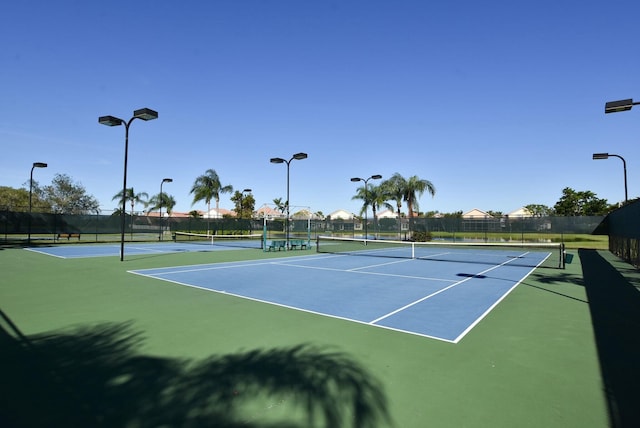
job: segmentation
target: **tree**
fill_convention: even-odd
[[[394,173],[390,179],[384,180],[381,184],[385,191],[388,196],[388,200],[394,200],[396,203],[398,218],[400,218],[401,213],[401,209],[406,187],[406,179],[398,173]]]
[[[208,216],[211,210],[210,205],[212,199],[214,199],[216,203],[216,212],[219,212],[220,193],[231,193],[234,188],[230,185],[222,185],[219,177],[216,171],[212,169],[208,169],[204,174],[196,178],[191,190],[190,193],[194,195],[192,205],[204,200],[207,205]]]
[[[369,185],[366,184],[357,188],[357,194],[351,198],[353,199],[359,199],[363,201],[363,205],[360,211],[360,214],[365,213],[368,207],[371,206],[373,214],[374,226],[374,230],[377,230],[377,211],[379,207],[383,206],[390,209],[394,209],[391,204],[387,203],[388,197],[383,186]]]
[[[588,191],[576,191],[571,188],[567,187],[562,190],[563,195],[554,206],[554,210],[557,215],[564,216],[595,216],[607,214],[609,208],[607,200],[603,199],[597,198],[595,193]]]
[[[414,209],[419,209],[417,199],[426,191],[433,197],[436,191],[434,186],[430,181],[418,178],[420,177],[414,175],[406,179],[405,188],[403,198],[407,205],[408,213],[408,217],[412,218],[414,214]]]
[[[546,217],[552,214],[553,210],[549,207],[545,205],[539,204],[529,204],[524,207],[526,211],[527,211],[534,217]]]
[[[158,211],[162,208],[164,208],[168,216],[170,216],[176,204],[176,200],[172,196],[165,192],[162,192],[162,199],[160,199],[160,194],[155,195],[151,197],[147,204],[147,213],[158,210]]]
[[[282,198],[275,198],[277,199],[273,199],[273,202],[276,207],[277,210],[284,214],[286,210],[286,202],[284,202],[283,203]]]
[[[131,216],[135,215],[134,214],[134,208],[136,204],[143,204],[146,208],[148,195],[146,192],[135,193],[133,186],[131,188],[127,188],[124,197],[124,204],[128,200],[131,206]],[[119,207],[121,208],[123,204],[123,191],[119,191],[111,200],[119,200]]]
[[[84,186],[75,182],[67,174],[56,174],[53,179],[51,185],[45,186],[42,190],[42,197],[51,207],[54,212],[68,214],[84,214],[91,211],[95,212],[99,205],[98,201],[92,196],[86,193]]]
[[[0,186],[0,210],[8,210],[16,212],[28,212],[29,208],[29,190],[23,188],[17,189],[9,187]],[[32,191],[32,208],[42,211],[50,211],[51,208],[48,202],[42,199],[42,192],[34,179]]]
[[[255,200],[252,194],[248,194],[245,196],[241,191],[235,191],[234,195],[231,197],[231,201],[234,202],[235,207],[235,211],[237,214],[237,218],[252,218],[255,205]]]

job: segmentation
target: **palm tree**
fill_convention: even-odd
[[[207,203],[207,218],[209,219],[210,207],[211,200],[215,198],[216,204],[216,212],[219,212],[219,202],[221,193],[231,193],[234,188],[230,185],[222,186],[220,179],[216,171],[212,169],[208,169],[204,175],[197,177],[191,189],[190,193],[194,194],[192,205],[203,200]],[[209,233],[209,220],[207,221],[207,233]]]
[[[126,189],[126,193],[123,195],[123,191],[118,192],[111,200],[119,200],[120,204],[119,204],[121,208],[123,204],[123,196],[124,198],[124,204],[129,199],[131,206],[131,218],[130,227],[131,235],[133,232],[133,220],[134,210],[135,204],[142,204],[146,206],[148,202],[147,203],[148,194],[145,192],[141,192],[136,194],[133,187]]]
[[[373,214],[374,224],[374,230],[377,230],[377,209],[383,206],[390,209],[394,208],[387,202],[388,198],[383,186],[368,185],[357,187],[357,194],[351,200],[358,199],[363,200],[363,206],[359,214],[365,213],[368,207],[371,206]]]
[[[125,200],[129,200],[131,207],[131,215],[133,216],[135,204],[142,204],[146,206],[147,202],[148,194],[145,192],[141,192],[136,194],[133,187],[126,189]],[[120,206],[122,206],[123,191],[119,191],[111,200],[116,200],[116,199],[120,201]]]
[[[277,199],[273,199],[273,202],[276,207],[276,209],[282,213],[283,215],[286,210],[286,202],[284,202],[283,203],[282,198],[275,198]]]
[[[164,192],[162,194],[162,199],[160,199],[160,194],[155,195],[151,197],[147,204],[147,213],[158,210],[162,207],[166,210],[167,215],[171,214],[174,207],[175,207],[176,203],[175,199],[170,195]]]
[[[387,200],[394,200],[397,208],[398,228],[398,236],[400,240],[402,235],[401,226],[401,211],[407,180],[398,173],[394,173],[392,177],[382,182],[380,186],[383,188],[387,196]]]
[[[417,199],[426,191],[433,197],[436,191],[434,186],[429,180],[421,179],[415,175],[406,179],[403,200],[407,203],[408,215],[409,218],[413,218],[414,208],[418,210],[418,204]]]

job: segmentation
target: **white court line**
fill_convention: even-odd
[[[25,248],[25,250],[40,254],[54,257],[63,259],[67,259],[68,257],[58,255],[47,252],[32,248]]]
[[[495,266],[494,266],[483,271],[466,278],[453,284],[421,298],[402,307],[397,309],[374,320],[369,323],[374,324],[378,322],[413,306],[437,295],[443,292],[461,284],[473,278],[478,275],[482,275],[507,264],[515,259],[512,259]],[[521,254],[526,255],[527,253]]]
[[[371,275],[391,277],[398,278],[413,279],[426,280],[446,282],[453,282],[453,280],[438,278],[406,275],[392,274],[373,272],[363,272],[358,270],[352,269],[342,269],[322,267],[310,266],[305,266],[292,264],[282,263],[273,263],[279,265],[293,267],[302,269],[323,270],[328,271],[332,271],[365,275]]]

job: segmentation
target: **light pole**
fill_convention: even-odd
[[[28,244],[30,244],[31,236],[31,231],[32,211],[32,194],[33,172],[34,168],[45,168],[48,166],[47,163],[37,162],[33,162],[30,174],[29,201],[29,211],[28,234]]]
[[[161,183],[160,188],[159,203],[160,207],[159,212],[159,220],[160,228],[159,237],[159,241],[162,241],[162,209],[163,197],[163,193],[162,189],[165,182],[170,183],[173,181],[171,178],[164,178]]]
[[[282,158],[271,158],[270,161],[272,163],[286,163],[287,167],[287,189],[286,212],[285,226],[286,228],[286,249],[289,250],[289,210],[290,206],[289,199],[289,188],[290,164],[292,160],[300,160],[305,159],[309,156],[305,153],[300,152],[293,155],[288,161]]]
[[[624,177],[625,198],[624,200],[626,205],[628,201],[627,182],[627,174],[626,163],[625,159],[621,156],[616,154],[604,153],[595,153],[592,155],[592,159],[595,160],[607,159],[610,157],[616,157],[622,160],[623,163]]]
[[[245,193],[249,193],[253,190],[249,188],[245,188],[241,193],[240,202],[240,217],[239,215],[240,220],[238,224],[238,226],[242,231],[242,222],[244,207],[244,195]],[[249,221],[248,234],[251,234],[251,216],[249,216]]]
[[[372,179],[380,179],[383,177],[379,174],[375,174],[366,179],[357,177],[351,178],[351,182],[357,182],[362,181],[366,184],[364,185],[365,193],[365,231],[364,229],[365,235],[365,241],[368,237],[368,205],[370,201],[368,199],[368,181]]]
[[[244,204],[243,206],[244,200],[244,194],[252,191],[253,190],[249,188],[245,188],[241,193],[240,204],[240,214],[239,218],[242,219],[243,217],[243,212]]]
[[[127,164],[129,128],[134,119],[140,119],[146,121],[152,120],[158,118],[158,113],[155,111],[148,108],[143,108],[134,111],[133,115],[128,122],[122,119],[112,116],[103,116],[99,117],[98,123],[109,126],[116,126],[125,125],[125,147],[124,164],[123,185],[122,198],[121,221],[121,234],[120,257],[120,261],[124,261],[124,247],[125,225],[126,199]]]

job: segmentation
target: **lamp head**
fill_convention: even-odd
[[[34,168],[45,168],[49,165],[46,163],[38,162],[34,162],[33,165]]]
[[[158,117],[158,112],[155,111],[148,108],[143,108],[134,111],[134,117],[140,119],[147,121],[150,120],[157,119]]]
[[[163,183],[168,182],[166,183],[170,183],[174,180],[171,178],[165,178],[162,181]]]
[[[632,99],[624,99],[626,100],[613,101],[605,103],[605,114],[618,112],[630,110],[634,104]]]
[[[246,189],[245,190],[244,188],[243,193],[246,192],[250,192],[253,190],[248,188]]]
[[[111,126],[118,126],[123,124],[124,122],[123,120],[113,116],[108,115],[110,116],[103,116],[99,117],[99,123],[104,125]]]
[[[607,159],[609,158],[609,154],[607,153],[594,153],[592,157],[593,160]]]
[[[298,153],[294,154],[292,158],[298,160],[306,159],[309,156],[305,153],[299,152],[301,153]]]
[[[382,175],[376,174],[377,175],[373,175],[372,174],[371,179],[381,179],[382,177]]]
[[[271,158],[270,161],[272,163],[282,163],[287,162],[284,159],[280,158]]]
[[[361,178],[356,177],[352,178],[349,180],[352,182],[365,181]]]

